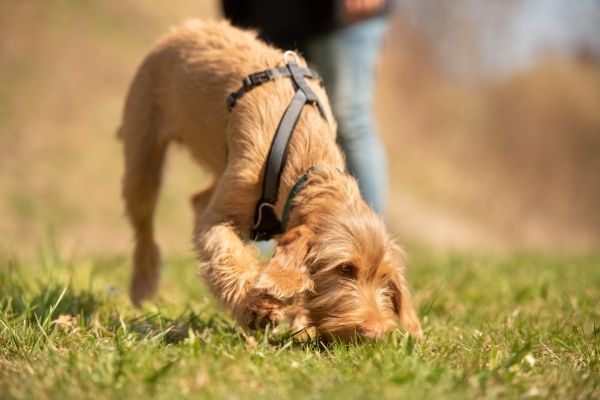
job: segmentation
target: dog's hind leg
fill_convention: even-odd
[[[160,258],[159,249],[154,240],[154,225],[153,220],[161,179],[162,165],[164,161],[166,145],[151,139],[146,143],[141,137],[124,137],[126,158],[125,173],[123,184],[123,195],[125,200],[127,213],[134,231],[135,248],[133,261],[134,267],[130,289],[130,296],[133,303],[138,307],[143,300],[153,297],[156,292],[159,278]]]
[[[119,133],[124,143],[125,163],[125,170],[123,182],[123,196],[125,201],[127,214],[134,231],[135,248],[133,261],[134,267],[130,289],[130,297],[135,306],[139,306],[143,300],[151,298],[156,293],[159,277],[160,260],[159,249],[154,240],[154,232],[153,219],[161,181],[162,169],[168,142],[159,132],[159,111],[154,105],[152,95],[145,92],[150,89],[150,84],[144,84],[144,71],[141,69],[129,93],[122,126]]]

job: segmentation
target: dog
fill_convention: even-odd
[[[286,231],[276,236],[275,254],[266,262],[259,259],[256,247],[250,239],[255,203],[260,196],[265,164],[274,134],[295,90],[288,79],[274,79],[249,91],[231,111],[225,106],[228,95],[238,89],[243,79],[251,73],[284,65],[283,52],[259,40],[255,32],[235,28],[225,21],[189,20],[163,37],[142,62],[129,89],[119,133],[124,145],[125,166],[123,193],[127,214],[134,231],[135,246],[130,296],[133,303],[138,306],[156,293],[159,276],[160,255],[154,236],[153,216],[161,182],[161,173],[168,144],[175,142],[183,145],[197,162],[214,176],[213,184],[191,197],[196,216],[193,241],[201,262],[201,273],[216,298],[229,309],[243,329],[255,329],[278,324],[287,317],[294,328],[313,327],[321,337],[347,339],[359,336],[376,340],[399,326],[414,336],[421,336],[421,326],[411,298],[404,271],[403,252],[386,231],[383,221],[362,199],[355,178],[344,172],[345,159],[336,142],[336,124],[324,89],[314,80],[306,81],[323,105],[323,116],[316,107],[305,106],[293,132],[280,181],[278,200],[274,208],[277,215],[282,215],[285,200],[300,176],[305,176],[306,183],[292,200]],[[306,62],[299,56],[299,64],[306,67]]]

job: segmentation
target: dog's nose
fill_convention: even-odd
[[[359,335],[366,338],[375,340],[377,339],[381,339],[384,335],[384,331],[383,327],[379,326],[363,326],[358,329],[358,331]]]
[[[253,314],[253,318],[249,325],[249,329],[260,329],[260,330],[264,329],[267,325],[271,325],[273,327],[277,326],[283,319],[283,315],[279,312],[271,311],[273,312],[266,313],[262,315]]]

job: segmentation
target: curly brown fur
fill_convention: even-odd
[[[120,131],[124,143],[125,169],[123,193],[129,218],[135,233],[134,271],[131,287],[131,300],[137,305],[155,294],[159,275],[159,252],[154,240],[153,219],[166,147],[173,141],[183,144],[200,164],[215,175],[214,183],[207,189],[193,196],[192,203],[197,213],[194,242],[200,258],[203,276],[218,299],[229,308],[242,326],[252,329],[279,323],[286,314],[296,327],[312,324],[322,336],[348,338],[357,335],[377,339],[399,324],[417,337],[422,332],[405,282],[401,251],[389,237],[381,220],[362,200],[355,179],[343,173],[344,159],[335,139],[336,127],[325,92],[315,81],[308,82],[326,107],[329,124],[312,105],[305,108],[295,129],[282,175],[276,212],[280,216],[291,186],[313,165],[319,166],[309,176],[306,186],[294,200],[287,231],[279,237],[275,256],[267,264],[259,262],[255,247],[248,241],[256,201],[260,196],[265,161],[275,130],[293,94],[289,79],[276,79],[247,93],[230,113],[224,104],[228,94],[238,88],[243,78],[251,73],[283,65],[282,52],[257,40],[255,33],[234,28],[227,23],[192,20],[173,30],[157,44],[141,65],[130,88]]]

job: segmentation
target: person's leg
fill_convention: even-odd
[[[386,28],[386,20],[382,16],[357,23],[310,41],[305,46],[306,56],[323,77],[339,127],[338,132],[338,140],[345,153],[349,170],[357,178],[363,196],[376,212],[383,213],[387,194],[388,177],[386,155],[373,116],[373,104],[376,62]]]

